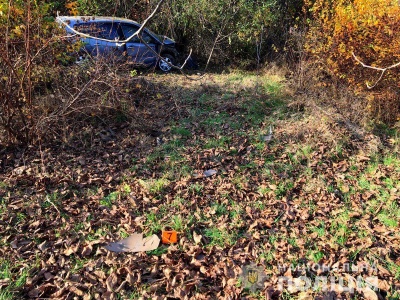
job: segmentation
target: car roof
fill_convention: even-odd
[[[132,24],[140,26],[140,24],[135,21],[129,19],[123,18],[114,17],[96,16],[59,16],[56,18],[62,21],[73,25],[77,23],[84,22],[123,22]]]

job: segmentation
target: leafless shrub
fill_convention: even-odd
[[[343,123],[350,122],[362,126],[366,126],[371,119],[371,115],[374,115],[368,105],[368,97],[366,93],[355,93],[354,89],[337,77],[334,73],[330,71],[330,67],[321,61],[311,57],[304,47],[307,36],[306,30],[301,30],[297,28],[290,28],[290,38],[288,41],[287,61],[290,69],[289,76],[295,95],[293,105],[298,105],[298,107],[307,107],[312,110],[318,107],[316,113],[323,114]]]
[[[69,135],[70,125],[89,118],[97,118],[99,122],[104,122],[102,116],[116,112],[120,115],[131,119],[137,116],[136,112],[140,101],[148,95],[150,84],[137,74],[136,67],[129,63],[121,61],[113,57],[101,58],[103,57],[90,58],[80,64],[69,63],[67,53],[76,50],[73,45],[64,42],[63,34],[53,22],[50,32],[42,36],[36,34],[44,31],[43,26],[40,22],[40,15],[31,16],[29,6],[27,13],[8,18],[9,22],[4,24],[5,32],[0,41],[0,62],[2,66],[0,70],[0,134],[0,143],[19,143],[26,144],[45,139],[60,139],[67,143]],[[136,34],[139,34],[146,24],[155,14],[163,1],[161,0]],[[14,27],[23,31],[11,40],[9,33]],[[24,22],[24,27],[15,27],[18,22]],[[173,66],[182,70],[183,66]],[[13,11],[10,7],[9,14],[11,15]]]

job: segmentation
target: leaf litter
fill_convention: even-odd
[[[377,275],[380,290],[365,289],[353,291],[360,297],[373,299],[393,295],[399,284],[399,245],[398,216],[390,214],[399,202],[399,166],[378,161],[371,162],[372,157],[367,153],[357,151],[363,146],[349,143],[338,149],[336,137],[349,135],[343,129],[330,122],[322,124],[307,116],[303,121],[284,120],[274,123],[274,136],[267,143],[257,144],[258,135],[240,102],[246,101],[246,91],[241,95],[239,90],[236,102],[228,105],[217,97],[207,104],[215,111],[226,111],[235,120],[242,120],[241,130],[237,130],[227,123],[217,134],[212,122],[222,122],[218,114],[207,123],[193,119],[190,138],[176,137],[166,129],[163,145],[158,145],[153,137],[133,126],[112,125],[115,136],[107,142],[95,133],[93,140],[74,139],[67,148],[52,144],[42,145],[42,151],[32,147],[24,151],[14,150],[2,158],[0,181],[0,258],[1,271],[0,285],[18,298],[108,299],[138,297],[205,299],[211,298],[232,299],[243,297],[253,298],[267,295],[268,299],[284,299],[288,293],[300,298],[312,297],[318,299],[350,298],[353,294],[341,292],[339,288],[331,292],[279,290],[278,284],[280,276],[349,276],[341,266],[348,263],[357,266],[347,279]],[[104,246],[112,241],[123,242],[111,244],[122,250],[129,241],[136,243],[142,237],[134,232],[159,235],[165,226],[175,228],[181,233],[177,244],[162,245],[150,251],[128,252],[119,253],[107,250]],[[158,126],[166,126],[171,106],[179,110],[181,118],[192,118],[187,111],[199,103],[180,103],[185,110],[175,106],[176,96],[166,90],[164,101],[149,101],[145,110],[152,110],[153,116],[142,114],[151,124],[154,115],[165,116]],[[244,267],[254,263],[263,267],[267,278],[263,289],[252,294],[238,282]],[[221,95],[231,88],[210,84],[201,87],[194,84],[187,92],[194,100],[204,94]],[[316,263],[333,267],[330,272],[314,270],[312,266]],[[191,176],[193,170],[206,170],[201,178]],[[376,268],[365,271],[361,265],[373,263]],[[168,151],[168,144],[185,146]],[[281,268],[293,264],[310,268]],[[230,137],[221,142],[221,135]],[[261,124],[268,133],[268,125]]]

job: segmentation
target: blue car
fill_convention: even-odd
[[[169,72],[176,63],[179,55],[176,49],[176,43],[168,37],[159,35],[146,28],[141,33],[141,39],[146,42],[144,44],[138,36],[125,43],[120,42],[127,39],[135,33],[141,25],[134,21],[122,18],[106,17],[78,16],[60,16],[55,20],[66,28],[65,29],[69,35],[75,35],[74,30],[92,36],[90,37],[79,37],[83,44],[83,52],[93,56],[112,57],[118,60],[127,60],[136,64],[147,66],[157,66],[162,72]]]

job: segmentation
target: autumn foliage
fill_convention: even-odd
[[[359,91],[365,88],[367,83],[371,86],[376,83],[380,75],[379,71],[362,67],[353,57],[352,52],[366,65],[383,68],[389,67],[400,61],[400,35],[398,34],[400,26],[400,6],[398,0],[357,0],[353,1],[345,0],[334,1],[324,0],[318,0],[313,3],[308,3],[313,19],[312,25],[309,32],[307,44],[307,51],[322,62],[337,77],[356,87]],[[380,117],[389,121],[398,117],[400,99],[398,95],[399,89],[399,80],[400,68],[394,68],[388,71],[373,91],[369,91],[367,98],[369,102],[366,106],[372,114],[385,114]],[[386,112],[382,112],[382,105],[388,105],[381,102],[386,100],[391,102]]]

